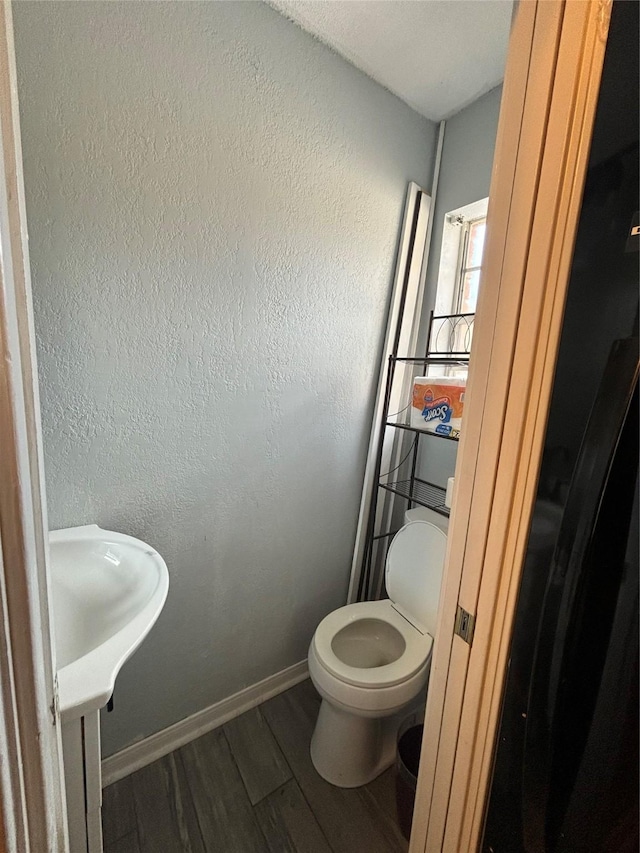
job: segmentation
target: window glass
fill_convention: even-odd
[[[460,313],[474,313],[476,309],[480,276],[480,269],[471,271],[465,273],[463,277],[460,298]]]
[[[480,267],[482,262],[486,225],[486,220],[481,220],[470,224],[469,239],[467,255],[466,267]]]
[[[459,270],[459,277],[456,290],[455,313],[475,313],[478,294],[481,267],[486,229],[486,219],[482,218],[466,223],[460,250],[462,254]]]

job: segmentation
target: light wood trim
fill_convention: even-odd
[[[480,441],[492,354],[501,279],[500,273],[517,162],[518,144],[508,144],[519,137],[522,126],[536,16],[536,3],[526,2],[521,5],[511,34],[508,62],[504,83],[494,162],[485,249],[485,273],[478,306],[474,334],[474,349],[470,364],[467,397],[465,405],[465,426],[459,446],[453,502],[450,521],[446,562],[447,568],[442,589],[429,686],[423,742],[410,849],[411,853],[420,853],[427,848],[427,832],[443,838],[448,796],[442,796],[445,763],[451,776],[465,677],[449,682],[449,670],[465,673],[470,647],[453,636],[455,613],[459,598],[462,570],[468,537],[473,535],[470,525],[471,506],[476,483]],[[488,487],[485,497],[490,504],[492,490]],[[434,798],[437,770],[439,790]],[[496,194],[499,190],[501,203],[497,204]]]
[[[515,608],[541,459],[563,316],[603,62],[610,4],[571,1],[565,8],[528,259],[504,432],[507,437],[521,425],[520,447],[510,441],[501,457],[495,493],[508,492],[510,484],[513,492],[509,514],[492,514],[487,543],[487,555],[478,595],[477,637],[471,652],[445,838],[444,850],[475,850],[479,842],[483,820]]]
[[[0,639],[0,743],[8,760],[0,763],[0,793],[4,818],[4,843],[10,853],[64,853],[68,848],[61,754],[49,616],[44,508],[38,397],[30,285],[11,7],[9,2],[0,3],[0,286],[0,481],[0,616],[3,624]]]
[[[470,851],[478,848],[513,612],[537,478],[570,263],[604,50],[608,4],[575,0],[569,3],[524,1],[520,5],[511,41],[492,183],[484,278],[476,328],[465,419],[467,426],[458,462],[448,570],[443,601],[444,636],[434,651],[435,678],[430,686],[421,777],[418,789],[419,818],[415,822],[411,851]],[[473,649],[447,632],[455,611],[457,583],[461,605],[477,616]]]

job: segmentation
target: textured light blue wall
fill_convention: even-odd
[[[165,610],[149,637],[119,675],[114,712],[102,720],[105,755],[125,746],[306,657],[308,643],[320,618],[345,601],[382,334],[407,181],[430,185],[436,127],[262,2],[99,3],[21,2],[14,7],[33,282],[42,396],[49,517],[53,528],[93,522],[141,537],[159,550],[170,568],[171,588]]]

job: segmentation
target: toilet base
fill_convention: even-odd
[[[312,738],[310,751],[313,764],[320,776],[333,785],[344,788],[355,788],[369,783],[393,764],[396,752],[396,739],[398,724],[398,715],[382,718],[374,718],[358,716],[335,706],[323,699]]]

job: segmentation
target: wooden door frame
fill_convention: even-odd
[[[4,0],[0,4],[0,349],[0,526],[0,851],[11,853],[66,853],[68,846],[60,733],[47,578],[47,547],[39,405],[28,256],[11,3]]]
[[[516,598],[534,500],[570,268],[606,42],[612,0],[521,0],[514,21],[507,64],[491,186],[482,288],[476,320],[465,415],[466,426],[459,451],[444,584],[430,682],[410,853],[476,851],[480,842]],[[453,633],[457,605],[476,616],[472,647]]]

